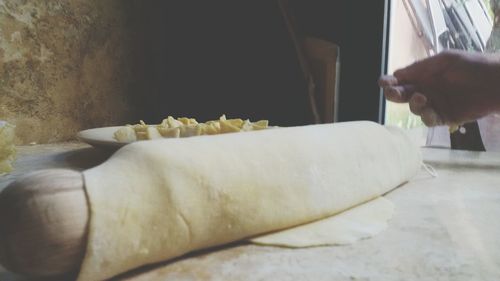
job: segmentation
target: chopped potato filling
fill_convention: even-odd
[[[197,122],[194,118],[188,118],[184,117],[175,119],[170,115],[158,125],[147,125],[141,119],[139,124],[131,125],[127,125],[119,129],[114,133],[114,137],[117,141],[124,142],[131,142],[139,140],[145,140],[161,138],[175,138],[196,136],[205,135],[212,135],[236,132],[260,130],[268,128],[268,120],[261,120],[253,123],[249,120],[235,119],[226,119],[226,115],[222,115],[218,120],[213,120],[202,123]]]

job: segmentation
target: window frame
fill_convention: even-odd
[[[363,7],[356,1],[346,0],[342,2],[343,13],[341,33],[339,38],[340,52],[340,71],[337,121],[342,122],[346,121],[367,120],[383,124],[385,117],[385,101],[382,91],[377,83],[380,76],[387,73],[388,47],[390,20],[390,0],[375,0],[363,2]],[[357,33],[364,36],[356,36]]]

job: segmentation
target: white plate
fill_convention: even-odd
[[[115,126],[113,127],[106,127],[90,129],[81,131],[77,134],[77,138],[81,141],[89,144],[95,147],[105,148],[110,149],[117,149],[129,143],[130,142],[119,142],[113,138],[114,132],[123,127],[124,126]]]
[[[112,127],[106,127],[90,129],[85,130],[81,131],[77,134],[77,138],[81,141],[96,147],[115,150],[131,142],[120,142],[114,139],[114,133],[119,129],[125,126],[114,126]],[[278,126],[272,126],[268,128],[278,128]]]

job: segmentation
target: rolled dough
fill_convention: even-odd
[[[339,214],[310,223],[281,231],[250,239],[249,241],[256,244],[294,248],[312,247],[319,246],[352,244],[357,241],[374,236],[384,230],[387,226],[388,221],[392,218],[394,211],[394,204],[383,197],[379,197],[370,201],[347,210]]]
[[[388,128],[369,122],[349,122],[345,123],[273,129],[262,131],[180,139],[166,139],[138,142],[125,146],[103,164],[84,172],[85,184],[90,206],[90,219],[87,248],[78,281],[102,280],[143,265],[173,258],[194,250],[222,244],[307,223],[331,216],[380,196],[411,178],[420,169],[421,157],[418,147],[400,130]]]

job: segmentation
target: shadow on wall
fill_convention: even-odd
[[[310,115],[306,93],[306,84],[302,75],[293,44],[276,1],[178,1],[141,1],[134,10],[142,29],[138,35],[143,37],[135,42],[140,45],[136,50],[144,50],[144,56],[136,56],[143,73],[148,73],[141,82],[142,86],[137,87],[138,91],[143,91],[144,95],[139,97],[145,105],[141,115],[150,122],[159,121],[168,114],[179,116],[194,116],[202,120],[217,118],[224,113],[231,117],[238,117],[256,119],[270,119],[274,125],[298,125],[310,122]]]
[[[167,115],[192,116],[203,120],[216,118],[225,112],[228,116],[256,119],[270,119],[272,124],[285,126],[310,123],[310,114],[306,94],[306,85],[301,73],[293,45],[275,1],[198,1],[175,0],[171,1],[136,0],[32,1],[23,2],[8,0],[0,2],[0,118],[16,124],[18,143],[53,142],[71,139],[77,131],[86,128],[135,122],[140,119],[150,122],[157,122]]]

